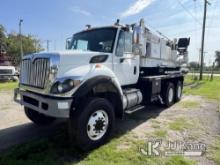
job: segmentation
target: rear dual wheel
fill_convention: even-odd
[[[166,107],[170,107],[171,106],[176,102],[180,101],[182,96],[182,87],[183,89],[182,81],[178,81],[175,86],[174,83],[170,82],[167,83],[165,88],[163,89],[162,94],[164,104]]]
[[[175,101],[177,102],[181,100],[182,94],[183,85],[182,81],[178,81],[176,84],[176,88]]]

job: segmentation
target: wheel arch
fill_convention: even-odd
[[[97,76],[89,79],[81,85],[73,95],[73,101],[70,112],[70,117],[74,111],[75,110],[77,110],[77,107],[83,104],[84,100],[90,97],[99,97],[107,99],[113,106],[114,108],[115,114],[117,118],[123,118],[124,111],[123,110],[123,106],[122,93],[120,88],[117,84],[111,77],[105,76]]]

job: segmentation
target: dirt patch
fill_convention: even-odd
[[[130,138],[138,140],[144,140],[154,138],[159,138],[164,140],[162,141],[173,141],[171,142],[179,141],[197,143],[202,143],[206,144],[207,148],[206,153],[209,153],[209,146],[213,144],[216,140],[216,136],[220,134],[220,114],[218,108],[218,103],[216,102],[209,101],[199,96],[184,96],[182,101],[169,108],[165,109],[153,105],[133,114],[126,116],[126,120],[122,124],[121,130],[124,128],[131,128],[132,136]],[[203,156],[199,157],[189,157],[195,160],[202,165],[209,164],[215,164],[213,161],[208,159],[208,154],[204,154]],[[183,106],[183,102],[187,102],[190,101],[196,104],[192,106]],[[122,148],[126,148],[123,144]]]
[[[11,127],[22,124],[28,123],[29,121],[24,114],[23,109],[23,107],[13,101],[13,91],[9,90],[11,91],[0,91],[0,114],[1,118],[0,123],[0,130],[3,129]]]
[[[59,129],[58,127],[62,127],[66,125],[63,120],[60,120],[49,126],[43,127],[39,127],[34,124],[28,119],[24,113],[23,107],[17,103],[16,104],[13,100],[13,92],[11,91],[0,91],[0,144],[0,150],[8,148],[14,145],[30,141],[34,139],[38,139],[44,137],[50,136],[55,134]]]

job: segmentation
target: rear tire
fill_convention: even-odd
[[[43,115],[44,114],[38,113],[38,112],[31,109],[27,107],[24,107],[25,113],[26,115],[31,121],[37,125],[41,126],[48,125],[55,121],[55,118]]]
[[[162,92],[163,101],[165,106],[168,107],[172,106],[174,104],[175,96],[175,88],[173,83],[169,82],[168,82]]]
[[[183,85],[182,81],[178,81],[176,85],[175,96],[175,101],[177,102],[181,100],[182,94]]]
[[[79,107],[76,111],[70,118],[69,130],[71,141],[80,149],[84,151],[87,151],[96,148],[101,145],[105,143],[110,137],[111,136],[114,129],[115,123],[115,116],[113,107],[109,101],[105,99],[101,98],[91,98],[85,103],[84,101],[83,106]]]

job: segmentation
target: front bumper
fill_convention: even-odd
[[[34,93],[26,91],[19,90],[19,88],[16,88],[14,91],[14,101],[18,103],[34,110],[45,115],[54,117],[59,118],[68,118],[70,113],[70,110],[73,99],[69,97],[67,98],[63,98],[53,97],[49,96],[41,95]],[[19,97],[20,94],[20,99]]]
[[[0,80],[9,80],[14,78],[16,76],[14,75],[2,75],[1,73],[0,78]]]

